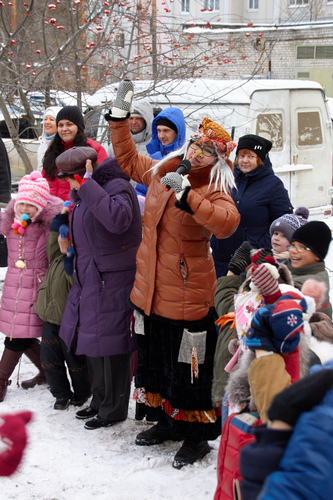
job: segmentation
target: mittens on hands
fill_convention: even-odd
[[[160,180],[161,184],[166,186],[169,189],[173,188],[176,196],[177,200],[180,200],[186,188],[191,188],[191,185],[188,179],[187,175],[184,176],[175,172],[169,172]]]
[[[230,261],[227,269],[235,275],[240,275],[251,263],[251,254],[252,246],[248,241],[244,241],[240,247],[237,250],[233,256]]]
[[[108,121],[115,119],[120,120],[126,119],[130,112],[131,112],[133,95],[134,91],[133,83],[128,79],[124,79],[120,84],[117,93],[116,98],[110,111],[110,114],[105,114],[105,119]]]
[[[294,426],[301,413],[305,411],[309,411],[315,406],[321,403],[328,390],[332,387],[333,381],[333,370],[327,368],[310,375],[293,384],[279,394],[275,396],[267,412],[269,420],[280,420],[292,426]]]
[[[271,306],[262,306],[256,313],[251,322],[251,326],[246,333],[246,346],[252,351],[259,349],[269,351],[276,352],[276,348],[273,343],[272,339],[273,335],[272,329],[269,322],[271,311],[274,307],[270,305]]]
[[[272,304],[278,300],[281,297],[281,293],[278,282],[279,274],[277,268],[272,264],[266,261],[265,263],[258,265],[252,267],[251,288],[253,290],[257,290],[262,293],[265,300],[266,304]],[[267,257],[264,259],[268,259]]]

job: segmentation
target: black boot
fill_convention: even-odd
[[[186,439],[181,447],[176,454],[172,466],[178,470],[187,465],[192,464],[198,460],[202,459],[205,455],[209,453],[211,449],[206,441],[198,441],[190,440]]]
[[[146,431],[139,433],[136,438],[135,443],[140,446],[150,446],[154,445],[159,444],[167,440],[176,440],[180,439],[175,434],[173,430],[173,418],[169,417],[161,410],[161,416],[159,422]]]
[[[22,382],[21,385],[23,389],[27,389],[35,387],[35,385],[39,385],[43,384],[47,382],[45,374],[41,364],[40,357],[40,342],[35,338],[34,341],[30,347],[24,351],[27,356],[37,368],[38,368],[39,372],[36,376],[32,378]]]
[[[7,390],[8,385],[9,386],[11,382],[9,379],[21,357],[23,351],[18,351],[18,352],[5,348],[3,352],[2,358],[0,362],[0,403],[4,400]]]

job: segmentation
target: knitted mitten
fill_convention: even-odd
[[[117,93],[111,112],[113,118],[117,118],[119,119],[126,118],[131,109],[132,102],[134,90],[133,83],[128,79],[124,79],[120,84]]]
[[[231,259],[228,265],[228,271],[231,271],[235,275],[240,275],[251,263],[251,254],[252,246],[248,241],[244,241],[240,247],[237,250]]]
[[[332,387],[333,381],[333,370],[326,368],[314,374],[308,376],[290,386],[286,389],[275,396],[267,412],[269,420],[280,420],[294,426],[299,416],[304,412],[310,410],[321,402],[328,390]]]
[[[258,250],[252,250],[251,255],[251,262],[255,265],[259,265],[264,262],[266,257],[272,257],[273,259],[273,253],[272,249],[266,248],[262,248]],[[274,261],[270,261],[271,264]]]
[[[277,268],[273,265],[267,262],[257,265],[252,267],[251,288],[255,290],[256,289],[261,292],[265,300],[266,304],[271,304],[277,301],[281,296],[281,292],[279,288],[278,282],[279,274]]]

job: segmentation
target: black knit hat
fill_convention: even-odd
[[[156,121],[156,126],[163,125],[173,130],[177,133],[178,133],[178,131],[176,125],[171,121],[166,118],[162,118],[162,117]]]
[[[322,260],[326,257],[329,247],[331,240],[331,231],[327,224],[321,221],[311,221],[296,230],[291,238],[291,242],[298,242],[310,248],[314,254]]]
[[[239,139],[236,152],[236,157],[239,151],[243,149],[248,149],[246,150],[254,151],[263,162],[264,162],[267,153],[272,149],[272,145],[271,141],[259,136],[251,134],[243,136]]]
[[[58,113],[56,119],[56,121],[57,127],[60,120],[66,120],[70,121],[76,125],[81,131],[84,131],[85,127],[85,125],[83,115],[79,107],[77,106],[64,106]]]

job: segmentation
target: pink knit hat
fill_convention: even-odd
[[[30,174],[26,175],[19,181],[18,188],[18,194],[15,203],[14,208],[15,212],[17,204],[22,203],[27,203],[32,205],[37,208],[37,215],[46,207],[49,197],[50,193],[50,189],[47,180],[43,177],[41,173],[37,171],[34,171]]]

